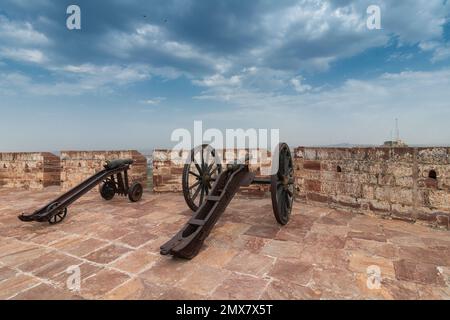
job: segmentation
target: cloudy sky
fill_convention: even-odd
[[[162,0],[158,1],[2,0],[0,6],[0,151],[131,148],[144,149],[174,146],[169,137],[175,128],[193,129],[193,120],[203,120],[203,128],[279,128],[282,139],[293,145],[325,145],[341,143],[380,144],[391,137],[395,118],[400,118],[401,138],[412,144],[450,145],[450,0],[360,0],[287,0],[283,1],[253,0]],[[66,9],[72,3],[81,7],[81,30],[68,30]],[[368,6],[373,4],[381,8],[381,30],[369,30],[366,25]]]

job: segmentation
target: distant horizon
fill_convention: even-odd
[[[48,149],[42,150],[0,150],[0,153],[11,153],[34,152],[49,152],[57,155],[62,152],[73,151],[86,151],[90,152],[97,151],[120,151],[135,150],[141,153],[146,154],[155,150],[171,150],[172,148],[168,146],[167,147],[161,146],[163,147],[158,147],[160,146],[152,148],[113,148],[75,149],[70,149],[52,150]],[[341,144],[325,145],[306,145],[302,144],[294,145],[290,145],[291,148],[303,147],[318,148],[365,148],[363,147],[372,148],[383,147],[383,145],[367,144],[362,144],[340,143]],[[435,147],[438,148],[450,148],[450,144],[437,145],[427,144],[408,144],[407,147],[416,148],[431,148]],[[398,148],[396,147],[385,147],[388,148]]]

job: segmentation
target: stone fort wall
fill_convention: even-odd
[[[353,211],[360,213],[427,224],[449,229],[450,205],[450,148],[327,148],[299,147],[291,150],[294,154],[296,185],[296,200],[308,203]],[[170,150],[155,150],[153,155],[154,159],[153,176],[154,192],[181,192],[181,176],[183,163],[170,161]],[[240,193],[255,196],[266,196],[269,190],[267,186],[255,185],[245,189]],[[265,176],[271,165],[269,161],[259,166],[255,166],[250,170],[256,170],[258,176]]]
[[[354,211],[360,213],[421,223],[449,229],[450,207],[450,148],[325,148],[299,147],[292,150],[295,164],[296,200],[308,203]],[[0,153],[0,193],[2,188],[40,189],[54,185],[61,185],[63,190],[67,190],[101,169],[105,159],[133,158],[136,162],[130,173],[133,180],[145,183],[147,179],[147,162],[145,157],[137,151],[62,151],[60,157],[47,152],[24,153]],[[181,192],[181,175],[184,161],[171,161],[170,150],[155,150],[153,156],[153,192]],[[271,167],[270,154],[266,151],[259,151],[265,153],[265,161],[249,168],[260,177],[268,176]],[[253,185],[248,188],[243,188],[240,195],[261,197],[269,194],[269,186]],[[182,159],[187,157],[188,151],[181,154]]]
[[[59,185],[61,169],[60,166],[60,159],[53,154],[45,152],[37,152],[29,153],[22,152],[18,153],[0,153],[0,188],[42,189],[45,187],[53,185]]]

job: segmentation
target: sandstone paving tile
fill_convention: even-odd
[[[90,261],[101,264],[108,264],[112,262],[117,259],[131,250],[125,247],[114,244],[112,244],[105,247],[99,249],[88,254],[88,255],[84,256],[84,258]]]
[[[59,239],[50,244],[50,247],[57,249],[62,249],[66,247],[69,247],[75,244],[76,245],[85,239],[85,237],[75,234],[67,234],[66,232],[66,236]]]
[[[207,298],[209,297],[196,294],[190,291],[175,287],[168,291],[164,292],[160,299],[161,300],[204,300],[209,299]]]
[[[107,245],[108,243],[104,241],[92,238],[80,238],[75,241],[59,246],[59,249],[70,254],[75,256],[82,257],[98,249]]]
[[[412,246],[426,248],[427,246],[423,239],[414,235],[410,234],[403,233],[399,234],[395,234],[392,232],[388,230],[384,230],[384,234],[386,235],[387,242],[397,246]]]
[[[417,291],[419,296],[418,299],[423,300],[450,300],[450,286],[442,287],[438,287],[425,285],[417,284]]]
[[[344,247],[346,251],[352,251],[361,253],[365,253],[369,254],[373,256],[381,257],[389,259],[396,259],[398,256],[398,247],[392,244],[388,243],[383,243],[379,242],[355,238],[351,238],[346,240],[345,247]]]
[[[245,251],[243,251],[236,255],[225,267],[227,269],[239,273],[253,275],[259,277],[261,277],[268,273],[273,267],[276,258],[260,255]]]
[[[355,273],[355,280],[359,290],[359,296],[356,297],[356,299],[365,300],[377,300],[392,299],[392,295],[391,297],[384,286],[383,288],[382,278],[374,279],[372,275],[365,272],[363,273]],[[375,281],[381,281],[376,283]]]
[[[151,282],[141,278],[134,278],[107,293],[103,298],[109,300],[157,300],[162,298],[163,294],[173,289],[169,287],[160,285],[156,283]]]
[[[357,284],[355,275],[347,270],[333,267],[330,268],[314,267],[311,282],[309,286],[314,289],[322,291],[322,298],[327,299],[333,299],[339,297],[343,299],[354,299],[361,295]]]
[[[146,215],[143,215],[145,216],[139,218],[139,221],[143,223],[159,223],[164,220],[164,223],[173,224],[181,226],[182,225],[187,221],[188,217],[189,216],[185,216],[178,213],[178,209],[174,210],[170,215],[164,215],[164,218],[158,219],[151,214],[153,213],[146,210]],[[192,211],[189,211],[190,215],[192,215]]]
[[[104,269],[95,265],[85,262],[78,265],[80,274],[80,280],[83,281],[91,276],[92,276],[98,273]],[[61,272],[50,278],[50,280],[58,286],[62,288],[66,288],[68,287],[67,282],[73,274],[73,271],[69,270],[67,268]]]
[[[0,258],[0,262],[1,262],[6,265],[14,267],[18,266],[28,261],[32,260],[49,252],[49,250],[44,248],[38,247],[27,247],[27,249],[23,250],[21,249],[23,248],[18,248],[16,252],[13,252],[7,255]]]
[[[298,261],[286,261],[278,258],[273,267],[269,273],[271,277],[281,281],[290,282],[294,283],[298,285],[305,286],[310,282],[312,277],[314,268],[312,265]]]
[[[250,227],[245,233],[245,235],[255,236],[257,237],[273,239],[280,230],[280,228],[274,224],[273,222],[274,226],[269,226],[255,225]]]
[[[190,276],[183,279],[176,286],[188,292],[191,292],[197,295],[202,295],[206,296],[211,294],[232,272],[222,269],[206,266],[198,266],[194,272]]]
[[[318,233],[322,233],[339,236],[347,236],[347,235],[350,230],[348,226],[332,226],[324,224],[314,223],[310,230],[311,232]]]
[[[130,233],[118,239],[117,241],[136,248],[148,242],[157,238],[157,236],[150,230],[146,231],[138,231]]]
[[[118,239],[128,234],[132,231],[132,229],[115,226],[116,227],[107,226],[103,225],[93,230],[88,232],[89,234],[93,235],[97,238],[106,240],[110,240],[110,241]]]
[[[139,277],[150,281],[155,283],[172,286],[181,281],[189,277],[193,272],[197,271],[198,265],[186,260],[168,257],[162,257],[162,259],[158,261],[150,268],[146,270],[139,274]]]
[[[382,242],[387,242],[385,235],[380,233],[376,233],[363,231],[351,231],[347,233],[347,237],[350,238],[362,239],[367,240]]]
[[[47,268],[47,266],[51,266],[54,262],[64,257],[63,254],[56,251],[47,251],[43,254],[37,255],[31,259],[24,260],[21,264],[17,265],[17,268],[24,272],[36,272],[43,269]]]
[[[2,241],[2,243],[0,243],[0,258],[2,258],[12,254],[16,254],[21,251],[26,251],[38,248],[38,246],[33,244],[24,243],[19,241],[15,239],[8,238],[7,240]]]
[[[183,222],[178,224],[172,223],[167,223],[163,222],[159,224],[158,229],[158,236],[164,235],[168,235],[172,236],[174,235],[184,226],[185,222]]]
[[[232,249],[227,249],[211,246],[209,247],[203,248],[195,258],[195,262],[199,264],[206,265],[213,267],[223,268],[239,251]]]
[[[437,266],[438,272],[442,274],[443,279],[449,289],[450,289],[450,267],[443,267],[439,266],[438,268]]]
[[[47,246],[57,241],[58,241],[67,236],[68,235],[64,233],[56,230],[51,232],[40,234],[30,240],[32,242],[36,244]]]
[[[412,246],[399,246],[398,255],[400,259],[404,259],[408,260],[421,262],[427,264],[433,264],[439,266],[450,266],[450,256],[447,250],[434,249],[424,248]]]
[[[382,234],[383,230],[383,227],[381,223],[381,219],[373,217],[361,215],[359,215],[350,220],[348,225],[351,230],[357,232],[361,232],[377,234]]]
[[[316,300],[320,299],[322,294],[320,290],[314,290],[309,287],[296,284],[291,282],[286,281],[272,280],[269,284],[263,293],[261,297],[262,300]]]
[[[342,249],[332,249],[314,245],[309,245],[303,247],[299,255],[296,259],[301,261],[307,263],[317,266],[327,267],[329,268],[333,267],[340,268],[347,268],[349,261],[348,253]]]
[[[92,299],[99,299],[103,298],[105,294],[129,280],[130,278],[129,276],[123,273],[113,270],[105,269],[91,276],[81,282],[81,290],[80,294],[85,298]]]
[[[396,300],[415,300],[419,299],[419,295],[417,286],[415,283],[404,281],[397,281],[390,279],[383,279],[381,283],[381,288],[383,295],[383,299]]]
[[[76,294],[71,292],[67,290],[62,290],[43,283],[38,285],[20,293],[12,298],[12,300],[78,300],[82,298]]]
[[[21,274],[17,274],[16,276],[9,278],[4,281],[0,282],[0,299],[7,299],[19,293],[24,290],[36,285],[40,283],[37,279],[27,275]]]
[[[400,221],[384,219],[380,219],[379,223],[383,226],[383,229],[386,233],[388,230],[394,232],[401,232],[421,238],[426,237],[446,239],[448,236],[448,231],[442,231],[433,229],[417,224]]]
[[[223,300],[254,300],[259,299],[266,288],[269,281],[264,279],[257,278],[250,276],[233,273],[218,287],[214,291],[211,296],[212,299]]]
[[[268,239],[252,236],[245,235],[241,235],[228,244],[229,246],[230,247],[236,250],[241,251],[243,250],[254,253],[259,253],[264,246],[271,240],[269,239]]]
[[[342,236],[324,234],[322,233],[309,232],[302,242],[306,245],[316,245],[328,248],[341,249],[345,248],[344,247],[346,242],[346,238]]]
[[[361,216],[357,214],[352,212],[339,210],[333,210],[327,214],[326,217],[328,217],[338,221],[342,221],[346,223],[347,223],[356,217],[357,217]]]
[[[104,226],[102,223],[98,222],[94,222],[95,220],[91,221],[93,222],[85,221],[87,222],[81,221],[83,222],[77,221],[65,221],[62,223],[58,225],[59,230],[70,234],[76,234],[82,236],[93,234],[96,234]]]
[[[299,243],[303,243],[308,231],[298,228],[292,228],[288,226],[289,227],[283,227],[277,234],[274,238],[276,240],[287,241],[291,241]]]
[[[119,269],[125,272],[134,273],[136,274],[146,269],[152,264],[160,260],[160,256],[153,253],[148,252],[147,250],[139,249],[123,256],[123,257],[117,260],[110,265],[111,267]]]
[[[450,249],[450,235],[448,239],[449,240],[445,240],[433,238],[421,238],[422,241],[425,245],[428,248],[440,250],[445,249]]]
[[[242,223],[238,223],[228,222],[220,225],[216,225],[216,226],[213,232],[217,236],[223,236],[224,240],[230,240],[234,239],[243,234],[251,227],[249,224]]]
[[[277,223],[272,210],[264,212],[262,212],[258,209],[251,213],[247,214],[239,209],[238,208],[238,212],[239,213],[234,216],[240,217],[244,221],[249,224],[256,227],[258,226],[263,227],[276,228],[280,228],[280,225],[278,224]]]
[[[9,267],[5,266],[0,266],[0,282],[1,282],[10,278],[11,278],[17,274],[17,271]]]
[[[281,258],[299,258],[303,249],[303,245],[295,242],[289,241],[270,240],[262,249],[261,252],[262,254],[274,257]]]
[[[398,280],[409,281],[421,284],[425,284],[437,286],[446,286],[444,278],[435,265],[428,264],[422,263],[415,261],[403,260],[399,260],[394,262],[395,273]]]
[[[29,263],[25,263],[17,267],[24,271],[32,272],[37,277],[49,279],[54,277],[58,274],[68,269],[68,267],[80,264],[81,260],[65,255],[57,253],[51,253],[37,258]]]
[[[349,262],[348,269],[353,272],[358,273],[367,273],[371,267],[378,267],[380,271],[381,278],[388,278],[395,279],[396,276],[393,262],[390,260],[385,258],[368,255],[363,253],[355,252],[351,252],[349,256]]]
[[[166,235],[162,236],[159,236],[156,238],[148,242],[139,249],[144,250],[145,250],[151,253],[158,254],[159,254],[160,250],[160,247],[170,239],[172,235]]]

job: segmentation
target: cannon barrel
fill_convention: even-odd
[[[135,161],[131,159],[117,159],[115,160],[107,161],[105,166],[105,169],[110,170],[115,169],[121,166],[134,164],[132,163]]]

